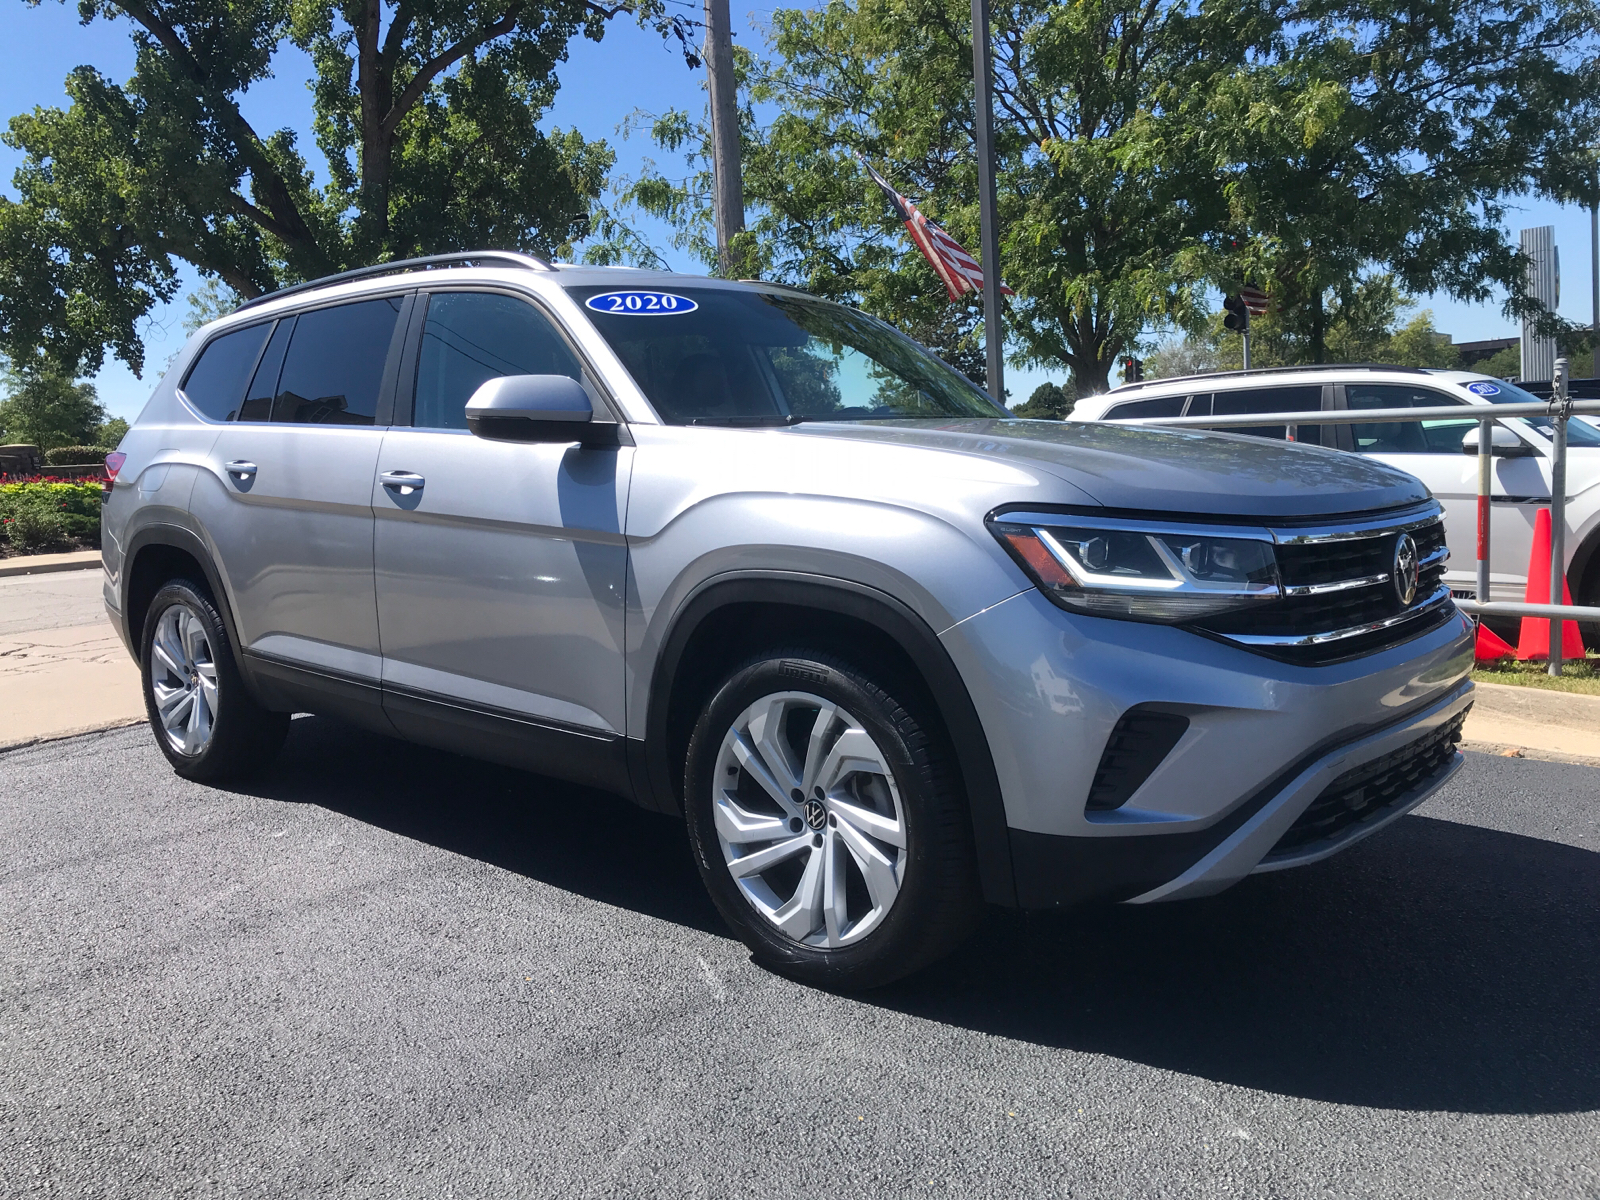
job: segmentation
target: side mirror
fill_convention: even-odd
[[[613,422],[595,422],[593,406],[581,383],[565,375],[512,375],[489,380],[478,388],[464,408],[468,427],[474,435],[488,439],[544,443],[580,442],[586,445],[619,445],[619,427]]]
[[[1492,428],[1490,451],[1492,457],[1511,458],[1534,457],[1537,453],[1534,447],[1525,442],[1509,429],[1496,423]],[[1465,434],[1462,444],[1462,454],[1475,456],[1479,453],[1480,427],[1474,427]]]

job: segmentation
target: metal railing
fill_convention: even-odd
[[[1556,395],[1550,402],[1415,408],[1397,408],[1130,419],[1121,423],[1183,428],[1229,429],[1283,426],[1288,440],[1295,440],[1298,426],[1381,424],[1467,418],[1478,421],[1477,531],[1475,600],[1457,600],[1458,606],[1474,616],[1549,618],[1550,622],[1549,674],[1562,674],[1561,638],[1564,621],[1600,622],[1600,606],[1492,602],[1489,577],[1490,507],[1493,449],[1492,428],[1502,420],[1521,418],[1542,418],[1552,421],[1551,456],[1551,599],[1560,597],[1565,565],[1565,493],[1568,419],[1575,415],[1600,415],[1600,400],[1574,401],[1567,394],[1564,360],[1558,360]]]

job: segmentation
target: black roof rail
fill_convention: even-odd
[[[424,270],[444,266],[460,266],[475,263],[503,263],[531,269],[551,271],[556,269],[551,263],[534,255],[522,252],[486,250],[445,253],[383,263],[352,269],[273,291],[247,301],[234,310],[238,312],[274,300],[340,283],[395,273]]]
[[[1120,385],[1111,391],[1118,392],[1137,390],[1145,387],[1193,380],[1214,379],[1333,370],[1368,370],[1426,374],[1428,369],[1422,368],[1376,363],[1328,363],[1289,366],[1254,368],[1247,370],[1238,370],[1200,373],[1192,375],[1148,380]]]

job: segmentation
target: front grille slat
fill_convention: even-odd
[[[1427,632],[1448,620],[1454,610],[1449,598],[1441,595],[1447,553],[1442,520],[1435,507],[1429,522],[1418,526],[1416,509],[1400,515],[1393,523],[1340,540],[1299,542],[1285,536],[1276,551],[1280,577],[1287,593],[1283,599],[1205,621],[1200,628],[1264,654],[1311,666],[1371,653]],[[1415,541],[1419,566],[1417,584],[1410,606],[1402,603],[1393,576],[1397,542],[1406,533]]]
[[[1264,860],[1300,857],[1350,836],[1356,827],[1378,820],[1397,803],[1448,768],[1453,758],[1469,708],[1404,747],[1352,769],[1331,782],[1287,831]]]

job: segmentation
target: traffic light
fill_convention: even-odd
[[[1142,382],[1142,360],[1131,356],[1123,359],[1123,383]]]
[[[1224,319],[1224,327],[1232,332],[1247,333],[1249,326],[1249,311],[1243,299],[1235,294],[1225,297],[1224,307],[1228,315]]]

